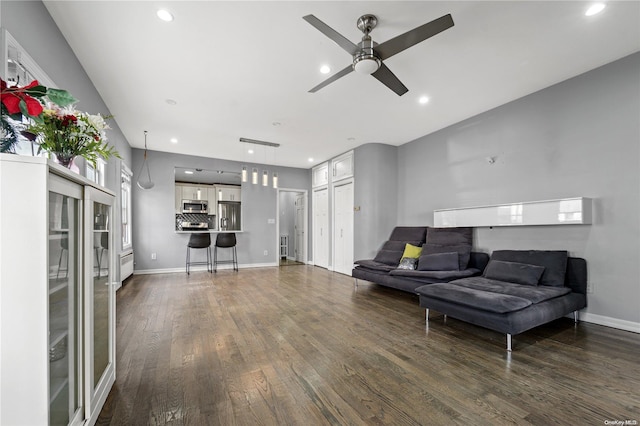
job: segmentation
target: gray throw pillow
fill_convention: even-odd
[[[459,256],[458,252],[447,252],[445,253],[438,253],[421,255],[418,261],[417,269],[421,271],[459,271]]]
[[[522,263],[532,265],[543,266],[545,269],[538,285],[557,286],[561,287],[565,285],[565,277],[567,265],[568,252],[563,250],[551,250],[547,251],[539,250],[497,250],[492,252],[491,259],[496,260]]]
[[[439,253],[444,253],[457,252],[459,255],[458,262],[459,260],[459,270],[465,270],[469,262],[471,249],[471,246],[466,244],[452,245],[443,245],[439,244],[425,243],[422,247],[422,255],[434,254]]]
[[[415,258],[403,257],[400,262],[397,268],[398,269],[416,270],[415,269],[419,259]]]
[[[543,266],[532,265],[514,262],[491,260],[485,269],[483,275],[485,278],[526,285],[537,286],[545,269]]]

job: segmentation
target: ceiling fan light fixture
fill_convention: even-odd
[[[370,75],[378,70],[381,64],[381,60],[372,54],[362,54],[354,58],[353,66],[353,70],[361,74]]]

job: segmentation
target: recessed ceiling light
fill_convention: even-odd
[[[176,105],[177,103],[178,102],[172,99],[166,99],[165,102],[170,105]]]
[[[597,14],[603,11],[605,7],[605,3],[595,3],[588,8],[585,13],[585,16],[592,16]]]
[[[172,138],[171,137],[170,142],[176,144],[174,143],[178,143],[178,139],[176,138]]]
[[[322,67],[321,65],[320,72],[323,74],[327,74],[331,72],[331,68],[327,65],[323,65]]]
[[[174,18],[172,14],[168,11],[164,9],[161,9],[157,11],[157,14],[158,18],[166,22],[170,22],[173,21]]]
[[[190,170],[185,170],[185,172],[183,173],[188,174],[194,174],[194,172]]]
[[[429,101],[429,97],[425,96],[421,96],[423,97],[420,97],[418,101],[419,101],[420,104],[427,104]]]
[[[253,154],[254,152],[254,150],[253,149],[249,149],[247,152],[250,154]]]
[[[312,162],[315,160],[311,157],[309,157],[308,160],[308,162]]]

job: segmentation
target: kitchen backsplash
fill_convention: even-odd
[[[189,213],[185,214],[176,214],[175,216],[176,230],[183,230],[181,225],[183,221],[190,222],[201,223],[205,222],[208,223],[208,229],[215,229],[215,215],[211,215],[194,213]]]

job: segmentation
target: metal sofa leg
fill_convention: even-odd
[[[579,319],[578,315],[578,311],[577,310],[573,312],[574,318],[574,322],[577,323],[578,323]]]
[[[511,334],[506,334],[507,347],[507,351],[510,352],[512,351],[512,338]]]
[[[356,278],[354,278],[354,290],[357,290],[358,286],[358,279]]]
[[[429,320],[429,310],[427,307],[425,310],[425,323],[428,324]]]

